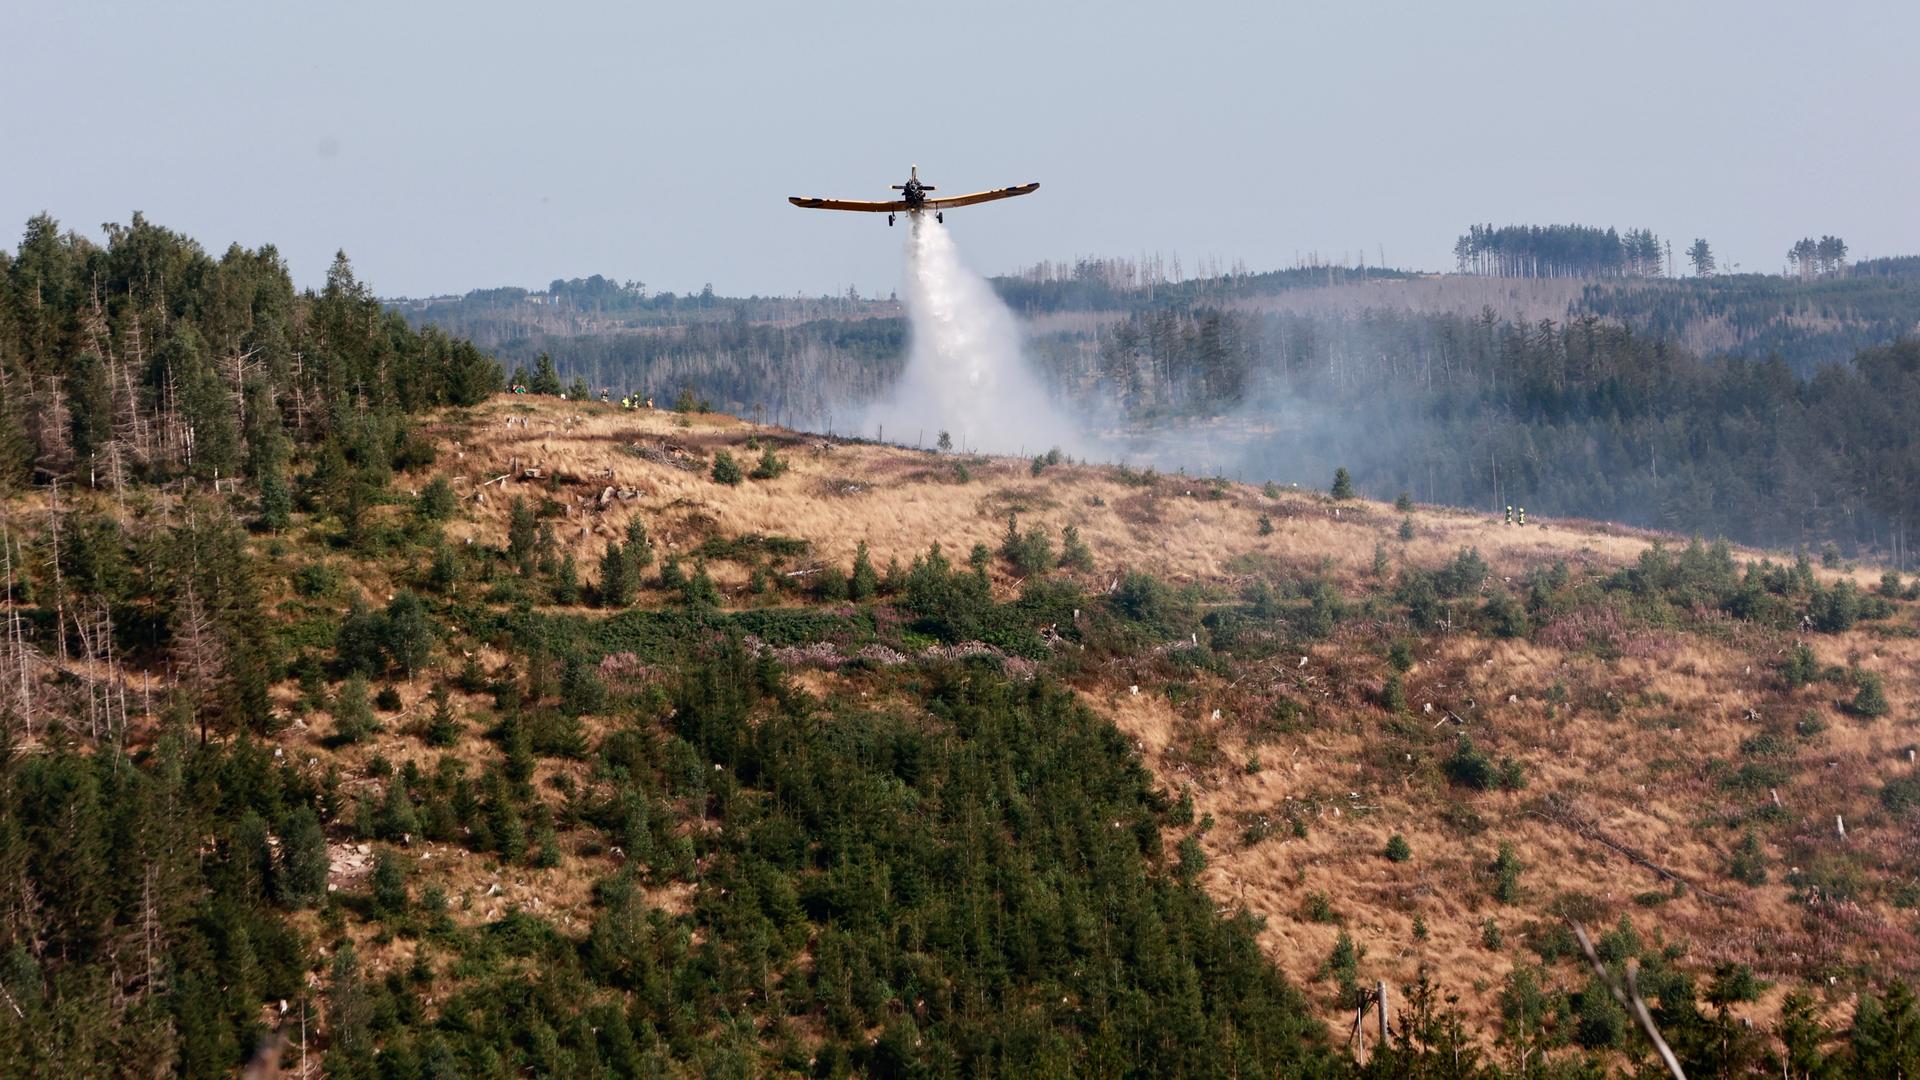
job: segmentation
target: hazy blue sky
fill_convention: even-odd
[[[219,251],[230,241],[278,243],[301,284],[316,283],[338,246],[380,293],[417,295],[599,272],[662,289],[773,293],[892,290],[899,278],[901,237],[880,219],[791,208],[789,193],[881,198],[912,162],[945,191],[1041,180],[1036,196],[948,215],[966,258],[987,273],[1086,254],[1174,253],[1276,267],[1307,251],[1379,253],[1394,265],[1445,268],[1453,238],[1472,220],[1651,226],[1680,248],[1698,235],[1747,269],[1777,269],[1794,237],[1837,232],[1860,254],[1920,253],[1920,4],[1702,2],[1326,3],[686,3],[124,3],[0,0],[0,221],[11,247],[26,216],[43,209],[86,234],[137,209]]]

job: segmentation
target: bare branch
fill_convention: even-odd
[[[1630,960],[1626,970],[1626,985],[1624,989],[1615,979],[1598,956],[1585,929],[1578,921],[1569,920],[1577,940],[1597,975],[1621,1006],[1633,1014],[1641,1028],[1653,1045],[1675,1080],[1685,1080],[1685,1075],[1676,1057],[1660,1033],[1637,987],[1637,965]]]

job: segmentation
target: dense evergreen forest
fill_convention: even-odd
[[[1578,277],[1658,276],[1670,270],[1667,245],[1648,229],[1629,229],[1623,234],[1614,229],[1575,225],[1531,226],[1514,225],[1497,227],[1490,225],[1474,225],[1456,241],[1454,251],[1458,272],[1509,277]]]
[[[1810,376],[1824,365],[1845,363],[1861,350],[1891,343],[1920,327],[1920,267],[1913,260],[1889,259],[1854,264],[1845,276],[1831,275],[1807,280],[1763,274],[1708,275],[1661,281],[1644,281],[1588,286],[1577,305],[1577,314],[1593,314],[1627,323],[1641,333],[1676,344],[1700,356],[1731,355],[1757,360],[1779,357],[1799,376]]]
[[[1920,516],[1920,490],[1912,485],[1915,439],[1903,417],[1920,404],[1920,343],[1902,340],[1800,379],[1782,360],[1703,359],[1599,316],[1521,326],[1484,313],[1480,318],[1365,312],[1349,317],[1204,311],[1137,314],[1090,333],[1059,334],[1039,344],[1057,379],[1093,403],[1117,402],[1127,419],[1172,432],[1144,443],[1167,460],[1259,478],[1312,480],[1344,464],[1362,490],[1385,497],[1408,490],[1423,500],[1492,508],[1515,503],[1548,514],[1603,519],[1786,546],[1830,542],[1905,556],[1906,535]],[[1235,417],[1234,428],[1185,427],[1187,419]]]

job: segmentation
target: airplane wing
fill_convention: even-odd
[[[940,210],[970,205],[1027,194],[1036,190],[1040,185],[1036,182],[962,195],[955,197],[927,200],[926,207],[931,209]]]
[[[835,210],[891,213],[907,210],[907,204],[904,200],[894,201],[866,201],[800,197],[790,197],[789,202],[798,207]]]

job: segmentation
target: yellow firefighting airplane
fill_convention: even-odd
[[[965,206],[1027,194],[1038,189],[1038,182],[978,192],[950,198],[929,198],[927,193],[936,190],[932,185],[921,184],[917,176],[917,166],[912,166],[907,183],[891,186],[902,194],[900,199],[889,201],[866,201],[800,197],[790,197],[789,201],[794,205],[805,208],[886,213],[889,226],[893,225],[895,213],[904,212],[913,215],[929,210],[933,211],[937,220],[943,222],[945,209]]]

